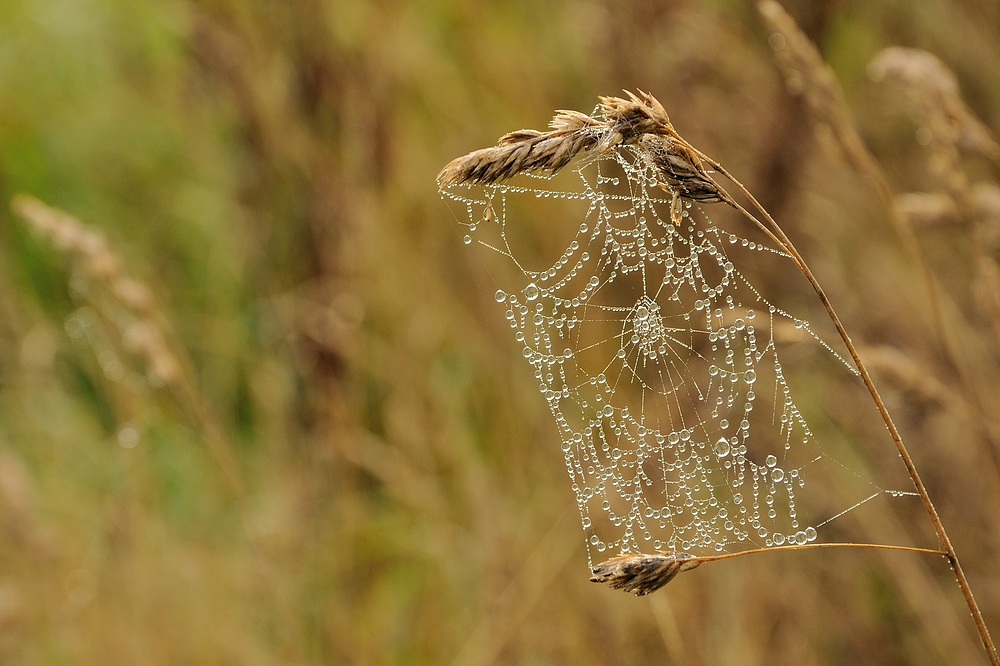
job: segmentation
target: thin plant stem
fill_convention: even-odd
[[[945,321],[943,303],[947,296],[941,292],[926,260],[913,226],[898,204],[886,174],[865,144],[854,125],[842,91],[832,71],[824,64],[817,48],[800,30],[790,15],[774,0],[758,2],[758,9],[771,27],[786,38],[787,49],[782,53],[793,54],[791,58],[778,58],[779,67],[787,74],[793,72],[806,82],[804,94],[809,110],[817,120],[830,128],[847,161],[855,171],[871,182],[886,210],[890,221],[907,255],[919,274],[930,310],[932,327],[947,361],[957,376],[963,394],[971,409],[974,422],[982,438],[995,471],[1000,472],[1000,438],[990,426],[980,393],[974,388],[967,366]]]
[[[738,188],[766,220],[784,248],[817,294],[845,344],[886,426],[937,534],[942,551],[948,560],[973,618],[984,647],[993,666],[1000,666],[1000,657],[950,539],[905,444],[852,341],[819,282],[785,233],[773,218],[747,189],[720,164],[692,147],[697,154]],[[748,215],[765,232],[771,231],[754,216]],[[737,206],[742,212],[747,213],[742,207]]]
[[[860,543],[818,543],[816,544],[797,544],[753,549],[739,552],[713,556],[697,556],[689,560],[703,563],[736,558],[749,555],[779,551],[799,550],[825,548],[862,548],[911,552],[948,556],[947,551],[915,547]]]

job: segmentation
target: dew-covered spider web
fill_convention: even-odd
[[[466,244],[480,249],[498,289],[495,296],[554,416],[591,555],[663,551],[719,551],[806,543],[818,538],[817,528],[878,495],[911,494],[887,491],[866,481],[864,495],[807,523],[800,515],[800,500],[813,470],[823,465],[841,466],[822,451],[796,403],[778,355],[774,331],[784,328],[800,332],[837,355],[809,326],[769,302],[729,257],[736,253],[782,261],[790,258],[770,244],[757,242],[718,227],[701,206],[673,200],[672,193],[661,188],[651,167],[629,146],[585,156],[556,177],[525,176],[493,185],[452,185],[442,193],[465,210]],[[533,238],[521,228],[528,212],[548,233]]]

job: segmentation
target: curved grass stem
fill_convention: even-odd
[[[692,147],[695,152],[743,193],[768,224],[764,224],[741,206],[735,206],[768,235],[778,239],[782,248],[786,251],[817,294],[848,350],[885,424],[937,534],[942,552],[947,558],[976,625],[980,638],[993,666],[1000,666],[1000,657],[950,539],[905,444],[852,341],[819,282],[781,227],[748,190],[720,164]]]
[[[713,556],[696,556],[690,561],[696,561],[700,563],[717,561],[736,558],[749,555],[779,551],[800,550],[826,548],[863,548],[912,552],[944,556],[948,556],[947,551],[915,547],[860,543],[820,543],[816,544],[797,544],[781,546],[775,546]]]

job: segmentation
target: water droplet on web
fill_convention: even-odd
[[[539,290],[535,283],[531,283],[524,288],[523,292],[527,300],[532,301],[536,300],[539,295]]]
[[[808,527],[804,532],[806,536],[807,541],[811,542],[816,540],[818,535],[816,529],[812,527]]]
[[[765,464],[769,467],[774,467],[777,462],[776,456],[772,455],[768,455],[765,460]]]
[[[649,317],[649,310],[644,306],[640,306],[636,309],[635,314],[636,318],[640,321],[646,321]]]
[[[721,437],[714,446],[714,450],[717,456],[721,457],[720,458],[728,456],[730,449],[730,445],[727,439]]]
[[[463,242],[468,245],[472,243],[472,237],[469,235],[465,235],[463,239]]]
[[[499,304],[505,301],[508,295],[502,290],[497,290],[495,294],[495,299]]]
[[[774,482],[781,482],[784,478],[784,471],[780,468],[774,468],[771,473],[771,477]]]

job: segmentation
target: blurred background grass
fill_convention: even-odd
[[[684,137],[728,166],[767,206],[809,258],[857,342],[884,358],[879,378],[958,549],[990,625],[1000,633],[1000,486],[990,447],[1000,413],[999,349],[969,224],[931,225],[917,233],[943,294],[942,310],[982,409],[976,410],[936,336],[925,292],[871,183],[855,173],[800,97],[788,93],[768,45],[770,30],[745,0],[466,2],[234,1],[10,0],[0,4],[0,364],[0,662],[15,664],[492,664],[975,664],[982,652],[947,566],[915,556],[841,552],[765,556],[704,566],[644,600],[590,585],[582,536],[551,419],[492,299],[493,287],[436,191],[433,177],[447,161],[521,127],[543,128],[555,108],[591,110],[598,95],[642,87],[663,100]],[[928,49],[955,71],[970,109],[992,129],[1000,122],[1000,7],[991,0],[794,0],[785,4],[834,69],[856,122],[896,192],[943,190],[933,154],[916,140],[914,95],[870,80],[865,67],[882,48],[895,44]],[[67,210],[105,237],[125,273],[150,288],[155,316],[184,380],[163,382],[128,342],[129,321],[90,273],[5,208],[20,191]],[[802,409],[827,419],[824,442],[879,478],[899,479],[899,460],[858,383],[806,344],[785,356]],[[834,538],[934,545],[920,505],[900,503],[838,522]],[[791,309],[816,314],[807,283],[761,274],[760,287]],[[970,156],[961,166],[975,182],[995,182],[997,163]],[[991,261],[999,235],[977,235]],[[1000,230],[1000,219],[982,213],[976,228]]]

